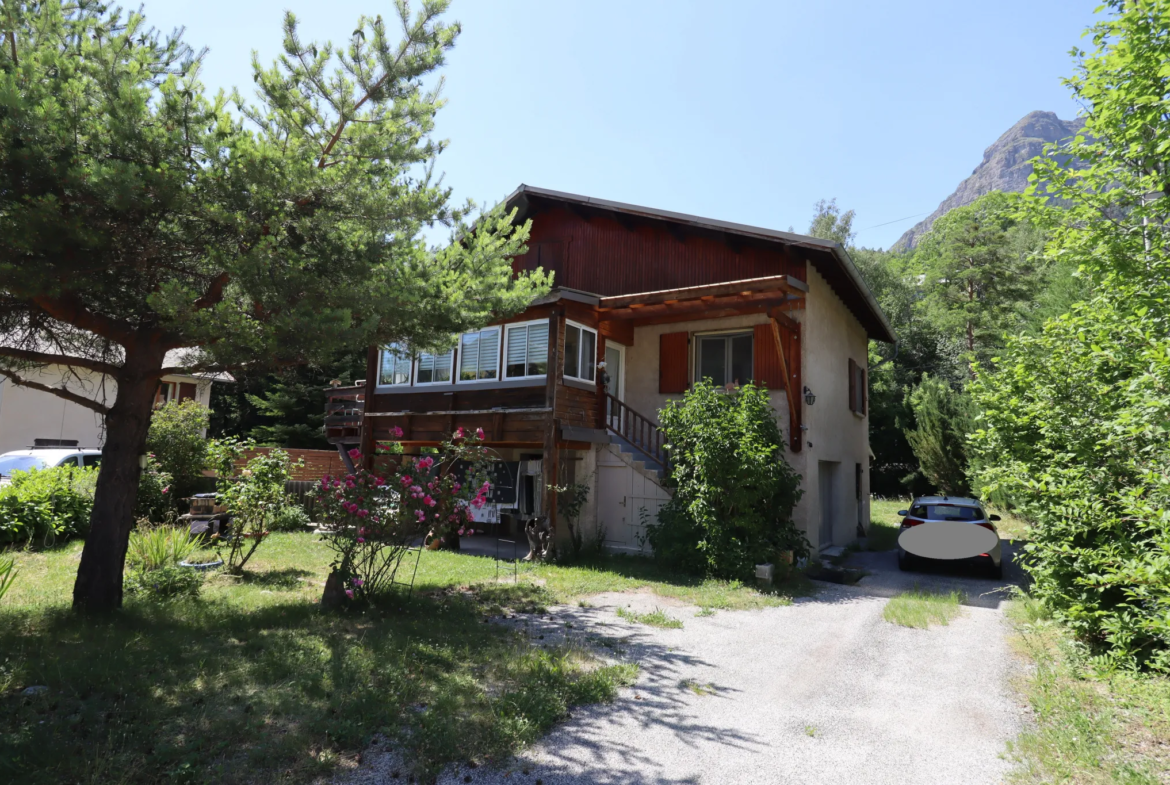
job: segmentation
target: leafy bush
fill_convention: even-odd
[[[189,530],[182,527],[160,526],[158,527],[137,529],[131,533],[126,558],[127,565],[133,570],[147,572],[179,564],[198,548],[198,540],[190,534]]]
[[[1030,540],[1024,547],[1021,560],[1033,578],[1032,594],[1102,656],[1105,665],[1143,665],[1170,671],[1170,479],[1165,470],[1170,464],[1170,344],[1165,331],[1170,318],[1162,297],[1154,298],[1132,289],[1098,297],[1047,325],[1040,336],[1014,338],[993,370],[981,372],[971,388],[981,412],[971,447],[981,470],[978,480],[983,490],[1007,494],[1032,523]]]
[[[58,541],[87,534],[97,470],[74,467],[56,467],[47,469],[13,472],[11,483],[0,489],[0,544],[16,542],[48,546]]]
[[[15,559],[10,556],[6,557],[0,557],[0,601],[2,601],[4,596],[11,587],[15,580],[18,571],[15,569]]]
[[[300,505],[293,503],[288,503],[279,509],[273,517],[270,528],[274,531],[285,532],[304,532],[311,523],[310,517]]]
[[[200,475],[206,467],[208,455],[208,443],[204,435],[209,424],[209,410],[197,402],[190,400],[168,403],[153,412],[147,440],[147,450],[158,461],[159,471],[169,476],[174,488],[167,498],[171,501],[188,495],[192,481]]]
[[[184,596],[197,596],[203,583],[203,574],[197,570],[173,566],[167,566],[147,571],[132,571],[127,573],[125,583],[126,591],[133,594],[142,594],[161,599],[166,599]]]
[[[482,481],[487,450],[481,446],[483,430],[470,437],[459,428],[442,448],[438,459],[429,455],[416,458],[407,456],[389,463],[385,475],[378,475],[359,467],[353,476],[322,478],[316,497],[323,521],[331,531],[323,540],[335,553],[323,600],[332,603],[343,602],[341,592],[349,600],[366,601],[389,588],[403,557],[413,541],[420,535],[454,539],[463,534],[471,518],[470,509],[483,507],[491,483]],[[355,449],[350,453],[357,464],[361,454]],[[389,454],[399,454],[390,447]]]
[[[796,559],[808,555],[809,544],[792,519],[792,511],[801,496],[800,478],[784,459],[784,443],[766,390],[751,384],[726,392],[705,380],[694,385],[681,401],[672,401],[658,413],[670,452],[673,496],[659,511],[657,524],[648,525],[648,539],[658,559],[682,569],[721,578],[750,578],[757,562],[781,563],[782,552],[792,550]]]
[[[168,519],[174,511],[171,501],[171,476],[161,468],[160,464],[153,454],[148,454],[146,465],[140,476],[138,495],[136,499],[134,514],[137,519],[144,518],[155,523],[160,523]]]
[[[254,447],[253,441],[241,442],[235,439],[213,441],[209,448],[212,463],[217,473],[217,503],[226,506],[232,517],[229,532],[218,540],[220,545],[228,548],[227,568],[229,572],[238,574],[271,531],[274,520],[286,504],[285,489],[292,463],[284,450],[273,449],[253,457],[238,476],[233,476],[235,466],[246,450]]]

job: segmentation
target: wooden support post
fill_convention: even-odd
[[[802,411],[800,407],[800,391],[795,389],[795,375],[789,371],[790,367],[776,316],[772,314],[770,321],[774,339],[776,343],[780,366],[785,380],[786,397],[789,409],[790,431],[790,448],[792,452],[800,452],[803,444],[802,428]],[[800,334],[798,329],[793,335]]]
[[[368,471],[373,471],[376,448],[376,442],[374,434],[374,423],[365,416],[373,407],[379,367],[379,359],[380,351],[375,345],[368,348],[364,397],[360,433],[359,447],[363,466]]]
[[[557,484],[557,444],[559,440],[558,423],[556,416],[556,404],[557,390],[561,368],[562,335],[563,313],[561,309],[556,309],[550,317],[549,326],[546,396],[546,406],[549,410],[544,440],[543,469],[543,481],[545,486],[542,490],[545,500],[544,507],[549,525],[555,530],[556,524],[556,494],[549,489]]]
[[[606,339],[599,334],[597,339],[596,380],[597,385],[596,416],[595,428],[606,429],[607,390],[602,381],[602,372],[600,365],[606,359]],[[606,368],[606,373],[610,370]]]
[[[503,422],[504,414],[497,412],[492,415],[492,427],[491,439],[494,441],[502,441],[503,437]]]

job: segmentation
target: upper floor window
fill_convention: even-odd
[[[378,384],[383,386],[396,385],[410,385],[411,358],[408,352],[396,343],[382,348]]]
[[[516,325],[508,325],[506,329],[505,350],[505,378],[519,378],[543,376],[547,374],[548,341],[549,325],[547,319]]]
[[[744,385],[753,379],[753,333],[737,333],[735,334],[705,335],[696,336],[697,343],[696,356],[696,380],[709,379],[715,386]]]
[[[564,377],[587,382],[594,382],[595,376],[597,341],[597,335],[594,330],[571,322],[566,322],[565,342]]]
[[[420,353],[417,365],[415,383],[419,385],[427,384],[450,383],[452,378],[452,373],[455,352],[453,348],[442,354],[436,355],[424,352]]]
[[[499,376],[499,352],[500,327],[496,327],[465,334],[461,337],[459,375],[459,382],[482,380],[496,380]]]

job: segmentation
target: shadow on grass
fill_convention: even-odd
[[[240,582],[247,585],[270,589],[291,590],[300,588],[304,580],[314,575],[311,571],[299,568],[272,569],[264,572],[253,572],[245,571],[239,578]]]
[[[457,759],[499,760],[535,739],[577,704],[612,697],[622,676],[615,668],[585,668],[566,653],[538,648],[513,631],[485,623],[483,603],[468,595],[425,596],[398,594],[381,606],[330,615],[314,604],[275,597],[269,604],[251,608],[225,601],[133,602],[110,619],[92,621],[62,609],[38,612],[6,609],[0,619],[0,780],[33,784],[67,782],[252,782],[278,775],[305,781],[330,770],[340,752],[361,750],[377,732],[392,738],[423,775]],[[25,696],[24,687],[48,686],[44,693]],[[281,581],[297,570],[279,570]]]

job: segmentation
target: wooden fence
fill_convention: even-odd
[[[294,465],[289,479],[297,482],[306,481],[311,482],[316,481],[327,475],[337,476],[347,474],[348,471],[336,450],[324,450],[284,448]],[[262,447],[254,450],[248,450],[236,465],[237,470],[242,469],[251,458],[270,452],[273,448]],[[297,461],[303,461],[303,466],[296,467]]]

